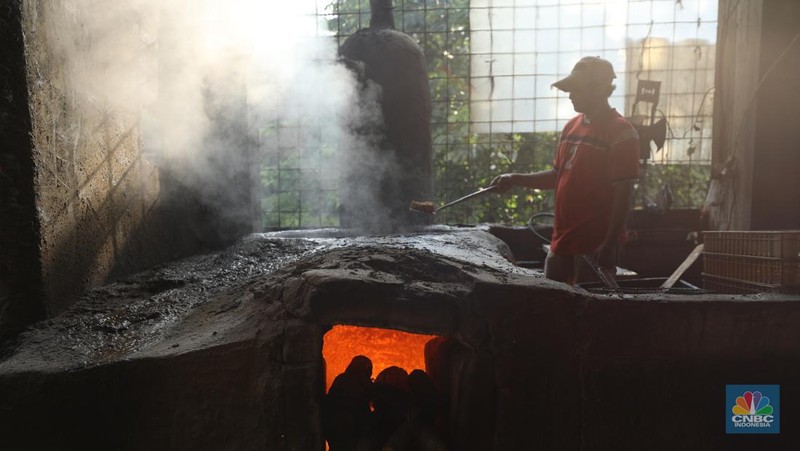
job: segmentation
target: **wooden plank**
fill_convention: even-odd
[[[697,259],[702,252],[704,247],[703,243],[696,246],[693,250],[679,266],[669,277],[661,286],[662,289],[668,289],[672,287],[683,274]]]

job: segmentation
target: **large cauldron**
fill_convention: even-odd
[[[369,157],[376,157],[378,161],[367,165],[360,161],[350,165],[343,175],[341,223],[343,227],[364,227],[382,231],[402,229],[407,226],[427,222],[427,217],[408,211],[409,201],[430,199],[432,192],[432,154],[430,128],[431,102],[425,56],[419,46],[411,37],[394,29],[391,0],[371,0],[372,15],[370,26],[357,32],[343,43],[339,50],[341,58],[357,72],[361,84],[360,103],[376,102],[383,117],[368,125],[358,124],[356,132],[369,144]]]

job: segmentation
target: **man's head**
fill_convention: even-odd
[[[578,61],[568,76],[551,85],[569,94],[576,112],[589,112],[598,108],[607,107],[607,101],[615,87],[612,83],[616,76],[612,64],[607,60],[593,56],[587,56]]]

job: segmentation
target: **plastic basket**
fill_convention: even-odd
[[[791,287],[779,285],[767,285],[731,279],[710,275],[703,273],[703,289],[722,294],[755,294],[760,293],[783,294],[795,294],[800,295],[800,287]]]
[[[785,260],[772,258],[719,254],[703,252],[703,273],[712,276],[723,277],[727,279],[760,284],[769,286],[774,285],[791,286],[800,285],[800,260]]]
[[[578,283],[576,286],[592,293],[609,293],[642,294],[654,294],[658,293],[673,294],[686,294],[693,295],[706,294],[709,292],[699,288],[686,281],[679,279],[672,287],[667,289],[661,288],[661,285],[667,280],[666,276],[656,278],[647,278],[621,279],[617,280],[619,287],[618,289],[607,288],[602,282],[586,282]]]
[[[709,231],[703,232],[705,251],[710,253],[764,257],[783,259],[800,259],[800,230],[788,230],[786,231]]]

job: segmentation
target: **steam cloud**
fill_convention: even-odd
[[[256,0],[63,0],[58,14],[51,13],[46,19],[50,46],[63,56],[72,92],[80,104],[96,104],[141,116],[146,156],[161,166],[181,170],[176,176],[192,186],[205,186],[209,196],[228,186],[232,175],[224,168],[249,167],[253,162],[238,163],[231,160],[248,153],[237,147],[251,145],[259,125],[279,121],[305,124],[316,133],[300,137],[307,146],[332,145],[339,149],[336,165],[326,169],[340,175],[345,167],[362,164],[380,177],[391,163],[381,161],[370,150],[374,143],[351,132],[360,122],[381,121],[377,103],[359,93],[353,73],[336,61],[336,42],[327,34],[321,13],[328,2],[309,0],[276,1]],[[376,180],[362,180],[360,189],[351,191],[362,197],[365,209],[381,210],[373,205]],[[315,185],[330,174],[312,174],[299,182],[303,184]],[[360,108],[353,101],[362,95]],[[223,194],[218,202],[226,202]]]

